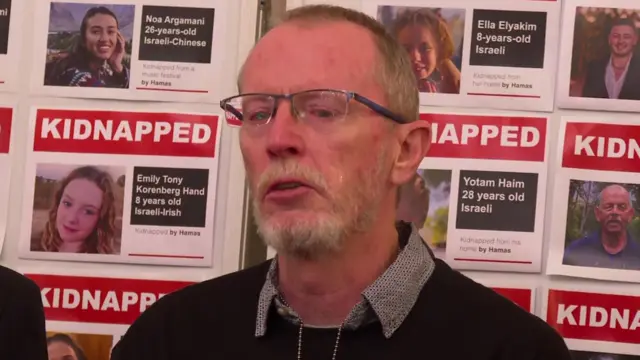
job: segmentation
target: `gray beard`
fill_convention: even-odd
[[[333,206],[329,211],[317,212],[315,218],[310,221],[304,221],[293,219],[282,224],[270,224],[269,219],[264,217],[260,210],[260,202],[253,196],[252,203],[252,212],[259,234],[266,245],[272,247],[276,252],[307,260],[312,260],[329,255],[339,253],[344,247],[346,240],[355,234],[363,233],[370,230],[375,221],[384,190],[384,181],[387,177],[389,172],[389,165],[385,166],[387,152],[383,149],[378,156],[376,167],[366,174],[354,180],[354,185],[352,189],[342,191],[343,196],[329,199]]]

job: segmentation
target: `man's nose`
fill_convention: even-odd
[[[305,149],[304,132],[304,126],[294,115],[291,106],[291,102],[287,101],[281,101],[278,106],[273,117],[268,125],[267,136],[267,151],[271,157],[287,157],[296,156],[302,153]]]

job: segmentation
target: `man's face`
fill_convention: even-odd
[[[240,144],[253,198],[254,214],[259,231],[267,244],[279,251],[310,257],[325,252],[335,252],[341,248],[343,238],[350,233],[366,230],[373,222],[385,191],[392,189],[387,182],[390,166],[389,147],[392,131],[387,121],[355,101],[350,102],[347,118],[338,122],[319,122],[311,123],[293,116],[290,101],[283,101],[278,104],[276,116],[267,124],[252,127],[245,125],[240,130]],[[370,35],[363,29],[349,23],[337,22],[325,22],[316,24],[301,26],[291,22],[272,29],[256,46],[245,64],[241,85],[242,93],[289,93],[318,88],[354,91],[384,105],[384,92],[373,80],[373,65],[377,59],[375,46]],[[273,186],[287,182],[291,187]]]
[[[634,49],[638,41],[637,31],[632,27],[627,25],[620,25],[612,27],[609,36],[609,43],[612,54],[616,56],[625,56],[630,54]]]
[[[601,197],[600,204],[596,207],[595,212],[596,219],[600,224],[603,231],[610,234],[619,234],[626,231],[627,226],[634,216],[634,210],[630,202],[629,193],[621,186],[614,185],[606,188],[601,192]]]

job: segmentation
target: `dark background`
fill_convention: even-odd
[[[474,10],[473,17],[470,56],[470,65],[477,66],[491,66],[525,68],[543,68],[544,62],[546,27],[546,12],[522,11],[482,10]],[[503,35],[515,37],[522,34],[527,35],[531,35],[531,43],[504,42],[506,43],[493,42],[489,44],[478,40],[476,36],[479,31],[484,35]],[[537,31],[514,31],[500,30],[498,27],[500,20],[508,21],[512,23],[522,22],[526,22],[537,25]],[[501,45],[506,45],[506,55],[478,54],[474,51],[477,44],[483,47],[497,47]],[[478,20],[490,20],[496,24],[496,29],[478,29]]]
[[[0,10],[7,10],[8,14],[5,16],[0,17],[0,54],[7,54],[8,50],[9,29],[10,25],[11,11],[11,0],[0,0]]]
[[[534,173],[477,171],[461,170],[460,175],[458,197],[458,210],[456,220],[456,229],[467,229],[527,232],[534,232],[537,197],[538,174]],[[463,200],[462,195],[464,190],[474,190],[474,195],[479,192],[488,193],[502,193],[506,196],[504,201],[491,201]],[[463,180],[465,176],[496,181],[496,187],[482,187],[466,186]],[[463,203],[470,205],[483,205],[489,203],[493,205],[492,213],[484,213],[462,212],[461,208]],[[525,182],[525,189],[497,187],[499,178],[514,179]],[[525,193],[525,199],[521,202],[512,202],[508,200],[508,194],[515,193]]]
[[[134,167],[132,196],[131,217],[131,225],[177,226],[182,227],[204,227],[206,219],[206,211],[207,201],[209,169],[201,169],[166,168],[154,167]],[[146,187],[156,187],[163,186],[167,188],[180,188],[180,198],[183,200],[179,206],[171,205],[166,204],[166,201],[176,197],[168,194],[153,194],[137,193],[135,188],[139,185]],[[159,176],[167,175],[174,177],[181,177],[184,179],[181,185],[173,184],[164,184],[163,180],[157,185],[137,182],[138,173],[144,176],[154,175]],[[146,209],[153,209],[157,208],[178,209],[182,212],[181,216],[157,216],[135,215],[135,208]],[[140,196],[141,199],[148,198],[165,199],[165,206],[151,205],[145,206],[135,203],[136,196]],[[195,189],[205,188],[205,193],[203,196],[197,195],[187,195],[183,193],[182,188],[187,187]]]
[[[139,60],[193,63],[210,63],[213,35],[214,19],[215,9],[209,8],[176,7],[160,6],[154,6],[144,5],[142,11],[142,20],[140,34]],[[166,37],[171,38],[180,38],[195,41],[200,40],[208,42],[206,47],[163,45],[145,44],[144,37],[162,39]],[[148,22],[146,20],[147,15],[164,18],[167,16],[178,18],[205,18],[206,25],[182,25],[176,26],[171,24]],[[156,28],[178,28],[182,30],[190,28],[197,28],[197,36],[145,34],[145,30],[146,26],[152,26]]]

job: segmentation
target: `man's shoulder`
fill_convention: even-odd
[[[17,294],[39,294],[40,291],[38,286],[33,281],[22,274],[12,269],[0,265],[0,294],[4,293],[9,294],[13,297]]]
[[[266,275],[270,264],[270,259],[257,265],[187,286],[181,289],[164,296],[148,309],[157,312],[170,312],[177,311],[182,313],[192,305],[191,309],[197,309],[199,305],[214,306],[219,305],[223,305],[227,303],[236,304],[244,299],[257,298],[262,287],[266,279]]]
[[[562,360],[570,358],[565,342],[558,332],[539,317],[489,288],[454,270],[442,260],[436,258],[436,268],[431,279],[427,282],[423,294],[425,301],[423,308],[428,314],[429,322],[436,332],[443,334],[443,344],[452,333],[458,338],[466,339],[469,346],[475,347],[478,358],[489,356],[502,359],[555,359]]]
[[[128,329],[126,334],[113,349],[112,356],[113,360],[146,359],[160,360],[176,358],[172,351],[186,345],[201,344],[210,344],[220,339],[221,331],[227,331],[231,328],[245,328],[255,324],[259,294],[266,278],[270,262],[269,260],[258,265],[188,286],[164,296],[144,311]],[[195,353],[201,350],[200,348],[189,348],[189,353]],[[185,355],[185,358],[191,358],[196,355]]]
[[[537,333],[543,336],[560,337],[557,333],[542,319],[503,296],[492,289],[475,281],[461,273],[450,268],[447,264],[440,260],[436,260],[436,268],[433,279],[433,294],[439,293],[439,303],[443,304],[439,312],[443,309],[459,321],[458,325],[463,325],[471,331],[485,331],[489,325],[494,330],[493,335],[503,334],[503,336],[510,336],[516,333]]]
[[[587,248],[591,248],[595,245],[599,245],[600,241],[599,234],[598,232],[593,232],[588,234],[569,243],[567,247],[566,246],[566,251],[570,252],[573,251],[583,250]]]

